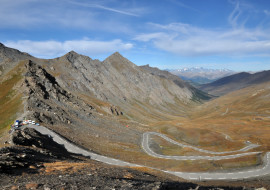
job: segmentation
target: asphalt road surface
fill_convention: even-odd
[[[211,154],[224,154],[247,151],[252,148],[258,147],[260,145],[251,144],[239,150],[234,151],[218,152],[211,151],[205,150],[195,147],[188,145],[183,144],[175,141],[162,134],[155,132],[147,132],[143,134],[142,147],[147,154],[152,156],[154,157],[166,159],[181,160],[219,160],[236,158],[249,155],[253,155],[261,152],[249,152],[234,154],[230,155],[216,156],[175,156],[161,155],[154,152],[149,146],[149,136],[151,135],[155,135],[160,137],[164,139],[173,144],[175,144],[182,147],[187,147],[193,149],[197,151],[206,153]]]
[[[267,152],[264,158],[264,165],[263,167],[246,170],[241,171],[225,172],[200,172],[196,173],[186,172],[178,172],[164,171],[164,172],[172,174],[185,179],[200,181],[215,180],[236,180],[252,178],[256,178],[268,175],[270,174],[270,152]]]
[[[63,145],[67,150],[69,152],[82,155],[88,157],[89,157],[94,160],[109,164],[113,165],[122,166],[139,167],[139,165],[126,162],[116,159],[96,154],[79,147],[74,144],[69,142],[62,137],[57,134],[49,129],[45,127],[41,126],[37,126],[30,124],[26,127],[32,128],[44,135],[49,135],[53,140],[59,144]]]
[[[240,180],[244,179],[264,176],[270,174],[270,151],[264,156],[264,163],[262,167],[256,168],[256,167],[252,169],[240,171],[226,172],[200,172],[196,173],[184,172],[177,172],[161,170],[156,168],[149,167],[148,168],[154,169],[168,173],[188,180],[215,180]],[[62,144],[68,151],[72,153],[79,154],[89,157],[94,160],[98,161],[112,165],[120,166],[133,167],[146,167],[148,166],[144,166],[131,163],[112,158],[96,154],[79,147],[72,143],[67,141],[65,139],[49,129],[42,126],[36,126],[31,124],[26,127],[37,129],[36,130],[45,135],[50,135],[53,140],[59,144]],[[143,140],[144,144],[146,142]]]

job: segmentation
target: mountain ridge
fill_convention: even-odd
[[[257,72],[252,74],[247,72],[243,72],[228,76],[217,80],[213,82],[208,84],[202,85],[198,88],[209,93],[213,95],[218,95],[216,96],[224,95],[233,91],[250,86],[250,85],[259,84],[270,81],[270,70],[266,71]]]

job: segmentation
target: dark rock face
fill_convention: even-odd
[[[13,144],[18,145],[28,146],[43,149],[49,150],[51,152],[56,156],[62,157],[60,156],[64,155],[69,155],[69,154],[63,146],[58,144],[55,142],[49,137],[45,135],[43,135],[37,131],[33,129],[29,128],[25,128],[22,130],[18,130],[13,133],[11,140]]]
[[[8,148],[4,148],[0,149],[0,173],[20,173],[21,169],[25,169],[29,167],[31,165],[37,165],[42,162],[46,162],[51,161],[56,159],[56,157],[52,155],[49,151],[29,148],[23,147],[6,147]]]
[[[58,144],[52,140],[48,135],[44,135],[33,129],[25,128],[22,130],[15,130],[11,137],[11,141],[14,146],[4,148],[0,149],[0,172],[7,173],[20,173],[23,169],[27,169],[31,165],[35,165],[35,166],[39,165],[44,162],[52,162],[58,160],[77,160],[77,158],[74,158],[73,155],[68,152],[63,146]]]

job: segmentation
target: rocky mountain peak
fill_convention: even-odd
[[[120,53],[116,51],[117,52],[115,52],[110,56],[115,56],[120,57],[118,56],[123,57]]]
[[[63,57],[75,56],[79,56],[81,54],[79,54],[73,50],[69,52],[64,55]]]
[[[73,55],[80,55],[78,53],[73,50],[69,52],[66,54]]]
[[[74,64],[74,63],[79,61],[77,60],[81,60],[78,62],[90,62],[93,60],[90,57],[80,54],[72,50],[72,51],[69,52],[60,58],[63,58],[69,61],[69,62]],[[83,60],[85,61],[82,61]]]
[[[117,62],[126,61],[128,60],[118,52],[116,52],[114,53],[105,59],[104,62],[112,62],[119,61]]]
[[[130,61],[128,59],[123,56],[123,55],[118,52],[116,52],[110,55],[110,56],[105,59],[106,60],[113,61],[111,60],[115,60],[122,61],[120,60],[125,61]]]
[[[103,62],[111,65],[118,70],[128,69],[135,68],[136,66],[136,65],[123,56],[118,52],[116,52],[114,53],[104,60]]]
[[[77,58],[81,55],[76,52],[72,50],[72,51],[69,52],[63,56],[65,58],[69,61],[73,63],[75,60]]]

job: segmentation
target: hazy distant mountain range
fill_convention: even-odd
[[[176,69],[170,70],[166,70],[173,74],[178,76],[185,80],[189,81],[196,86],[196,84],[204,84],[212,82],[220,78],[228,76],[236,73],[237,72],[227,69],[209,69],[201,67],[193,67],[191,68]]]

